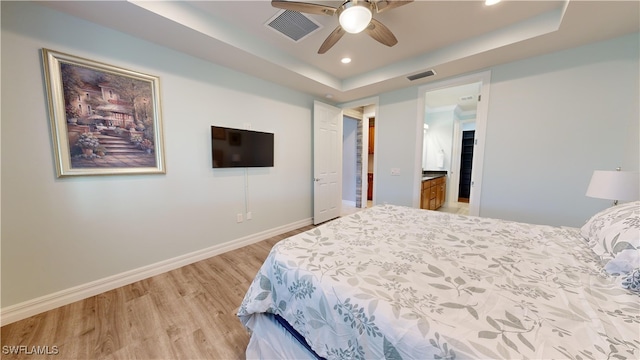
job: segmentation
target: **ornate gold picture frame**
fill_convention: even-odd
[[[160,110],[159,77],[149,75],[47,49],[42,49],[45,82],[48,95],[51,129],[58,177],[92,175],[153,174],[165,173],[163,137]]]

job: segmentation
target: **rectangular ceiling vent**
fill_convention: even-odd
[[[314,32],[322,28],[322,26],[299,12],[287,10],[282,10],[275,15],[274,17],[267,21],[266,26],[287,37],[295,42],[299,42]]]
[[[435,75],[436,74],[434,70],[429,70],[424,72],[408,76],[407,79],[408,79],[411,81],[412,81]]]

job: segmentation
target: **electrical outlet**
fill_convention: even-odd
[[[391,176],[399,176],[400,174],[400,169],[398,168],[391,168]]]
[[[243,215],[240,213],[238,213],[237,216],[237,223],[239,223],[243,222]]]
[[[251,220],[252,218],[252,212],[247,212],[246,214],[246,218],[247,220]]]

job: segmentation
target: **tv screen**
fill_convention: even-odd
[[[274,134],[270,133],[239,129],[230,128],[215,126],[211,126],[212,152],[212,156],[213,168],[252,167],[274,167]]]

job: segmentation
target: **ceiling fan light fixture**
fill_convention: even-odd
[[[361,32],[367,28],[372,18],[372,12],[370,8],[360,3],[352,2],[348,2],[343,5],[339,14],[339,22],[341,26],[346,32],[354,34]]]

